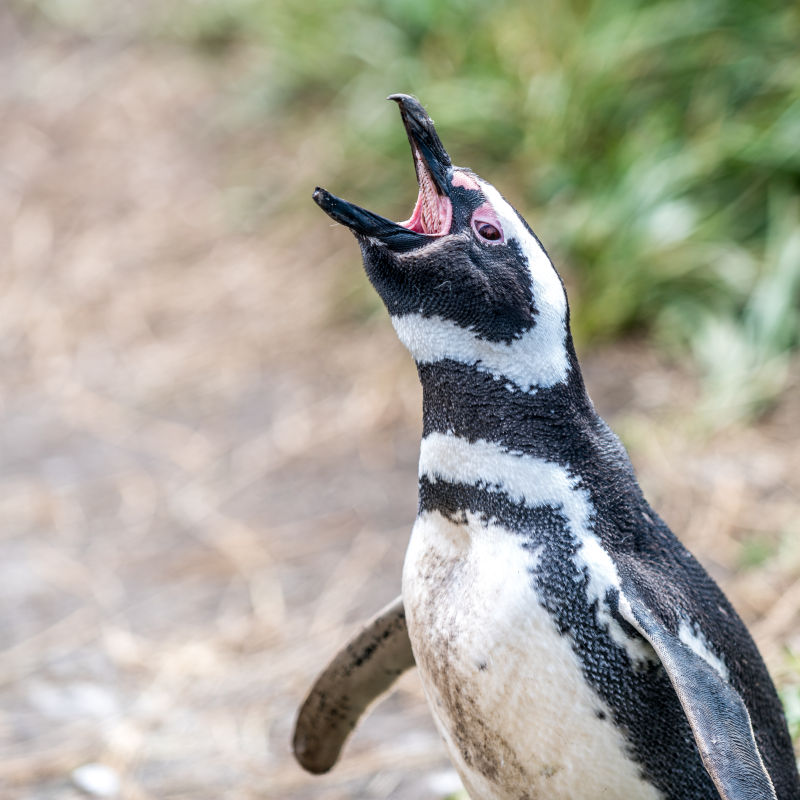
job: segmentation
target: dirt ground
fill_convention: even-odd
[[[413,367],[383,314],[353,321],[341,313],[341,270],[361,270],[355,246],[322,216],[285,213],[305,202],[325,169],[313,131],[290,138],[273,119],[231,126],[224,113],[247,59],[213,60],[127,32],[99,36],[68,34],[0,12],[0,410],[0,538],[0,798],[66,800],[85,796],[76,767],[106,764],[121,781],[118,795],[132,800],[202,798],[442,798],[457,786],[412,673],[357,731],[337,769],[321,779],[305,775],[290,758],[288,741],[296,708],[318,669],[362,619],[398,594],[402,558],[414,512],[421,398]],[[759,424],[708,436],[691,416],[699,391],[691,373],[635,342],[585,354],[586,380],[596,404],[629,446],[650,500],[723,586],[750,625],[779,683],[799,682],[785,648],[800,652],[800,521],[800,371],[776,410]]]

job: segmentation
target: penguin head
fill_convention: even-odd
[[[411,146],[419,187],[418,199],[409,219],[398,224],[317,188],[312,197],[327,214],[350,229],[359,242],[367,275],[386,305],[399,336],[419,364],[449,358],[466,363],[489,364],[511,358],[522,359],[512,377],[501,368],[491,370],[527,391],[564,380],[569,369],[569,344],[568,308],[564,287],[544,248],[523,218],[494,187],[467,168],[453,166],[426,111],[414,97],[400,94],[389,97],[398,103]]]

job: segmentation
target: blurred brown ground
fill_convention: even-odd
[[[342,265],[360,271],[356,247],[321,215],[291,214],[324,175],[325,145],[308,131],[286,131],[278,120],[228,127],[221,111],[238,76],[238,60],[215,61],[131,35],[78,36],[24,23],[0,9],[0,344],[2,428],[0,466],[0,797],[65,799],[85,796],[70,781],[73,768],[99,761],[119,772],[124,798],[435,798],[444,795],[449,768],[413,675],[359,728],[337,769],[323,778],[308,777],[292,762],[288,744],[295,709],[315,674],[358,622],[398,593],[403,552],[414,513],[420,399],[414,369],[383,315],[355,323],[339,313]],[[629,446],[650,500],[721,583],[753,630],[778,681],[792,680],[783,647],[800,648],[800,541],[798,535],[800,390],[796,376],[779,407],[757,426],[704,436],[691,416],[698,389],[689,371],[665,362],[642,344],[629,343],[584,356],[589,392]],[[262,193],[258,212],[247,225],[237,210],[256,186]]]

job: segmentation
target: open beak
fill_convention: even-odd
[[[356,234],[378,239],[393,250],[402,251],[413,249],[436,237],[448,234],[452,223],[452,204],[448,194],[452,164],[435,130],[433,123],[420,103],[410,95],[396,94],[389,97],[398,103],[412,150],[419,187],[419,195],[411,217],[404,222],[397,223],[341,199],[318,187],[312,197],[322,209],[335,220],[348,227]]]

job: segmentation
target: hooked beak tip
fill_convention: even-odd
[[[313,201],[322,209],[327,212],[331,205],[331,196],[329,192],[320,187],[316,187],[312,195]]]

